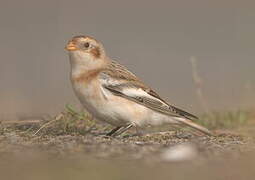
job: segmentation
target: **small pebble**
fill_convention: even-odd
[[[187,161],[192,160],[196,158],[198,154],[198,151],[194,144],[188,143],[183,143],[185,144],[181,144],[173,146],[172,146],[166,149],[161,155],[161,157],[163,161],[176,162]]]

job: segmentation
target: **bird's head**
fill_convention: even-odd
[[[102,44],[93,38],[86,36],[75,36],[68,42],[65,48],[69,53],[71,65],[78,66],[86,67],[87,69],[91,69],[96,68],[101,64],[103,63],[106,55]]]

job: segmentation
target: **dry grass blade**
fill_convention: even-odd
[[[38,134],[42,129],[46,127],[52,123],[57,121],[61,119],[63,116],[63,114],[59,114],[59,115],[55,117],[56,118],[42,125],[33,135],[34,136]]]

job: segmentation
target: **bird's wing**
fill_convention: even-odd
[[[197,117],[191,114],[173,106],[165,102],[158,94],[148,87],[137,78],[134,74],[130,72],[123,66],[115,62],[113,62],[104,69],[99,73],[99,79],[101,82],[103,87],[115,95],[125,98],[142,105],[153,110],[166,115],[174,117],[180,117],[176,119],[177,121],[188,126],[198,130],[208,135],[213,135],[209,130],[189,120],[197,119]]]
[[[113,61],[100,74],[100,80],[104,88],[108,90],[114,94],[130,100],[140,104],[158,112],[171,116],[177,117],[181,117],[192,120],[197,118],[197,117],[174,106],[170,105],[166,102],[154,91],[142,83],[134,74],[129,71],[123,66]]]

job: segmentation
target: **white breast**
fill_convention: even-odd
[[[86,85],[79,83],[73,83],[73,87],[76,94],[78,98],[82,104],[93,116],[99,120],[104,121],[115,126],[119,126],[124,125],[128,123],[131,123],[137,126],[143,126],[144,124],[157,125],[168,123],[175,123],[176,121],[168,116],[159,113],[147,108],[147,107],[141,105],[134,102],[118,96],[113,95],[113,94],[99,85],[98,81],[92,81]]]
[[[144,117],[147,116],[149,109],[143,106],[129,100],[114,95],[107,90],[102,88],[97,81],[92,81],[86,85],[79,83],[73,83],[73,86],[75,93],[82,104],[93,116],[99,120],[105,121],[111,124],[116,126],[123,125],[129,123],[138,124],[143,121]]]

